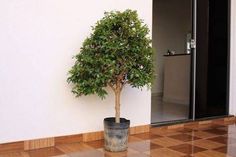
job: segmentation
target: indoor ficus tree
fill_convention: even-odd
[[[68,82],[73,84],[72,92],[78,96],[84,95],[95,94],[104,99],[107,94],[106,87],[110,87],[115,93],[115,110],[116,112],[115,117],[116,123],[120,123],[120,96],[123,88],[127,83],[133,87],[141,88],[146,85],[150,87],[153,74],[153,53],[151,45],[151,39],[148,37],[149,31],[148,27],[139,19],[136,11],[128,10],[122,12],[117,11],[105,12],[105,16],[97,22],[90,36],[84,41],[79,54],[75,56],[76,61],[75,64],[69,72]]]

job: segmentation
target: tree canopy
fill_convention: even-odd
[[[68,83],[73,83],[72,92],[78,96],[84,95],[95,94],[102,98],[106,97],[107,92],[105,87],[110,86],[114,90],[119,82],[122,88],[126,83],[134,87],[140,88],[146,85],[150,86],[152,81],[153,71],[153,53],[151,45],[151,40],[149,36],[149,30],[147,26],[143,21],[139,19],[136,11],[128,10],[122,12],[119,11],[105,12],[105,16],[92,27],[92,32],[89,37],[85,39],[79,53],[75,57],[76,61],[69,73]]]

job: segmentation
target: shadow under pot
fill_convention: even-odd
[[[114,117],[104,118],[104,144],[105,150],[113,152],[118,152],[127,150],[128,139],[130,123],[130,120],[128,120],[124,118],[120,118],[120,123],[116,123]]]

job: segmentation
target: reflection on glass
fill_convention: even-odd
[[[156,78],[153,85],[152,90],[152,115],[151,119],[152,123],[161,122],[173,121],[180,120],[185,120],[189,118],[190,100],[190,90],[191,58],[191,52],[190,46],[191,42],[192,22],[192,5],[191,0],[153,0],[153,46],[155,50],[156,56],[155,60],[156,66],[155,65]]]

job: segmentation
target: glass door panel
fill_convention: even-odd
[[[151,123],[157,123],[170,122],[182,120],[188,120],[190,116],[191,103],[191,90],[192,78],[191,80],[192,58],[191,40],[193,37],[192,31],[193,25],[193,17],[192,19],[193,11],[193,5],[192,0],[153,0],[153,45],[155,53],[155,70],[156,78],[153,85],[152,90],[152,104]]]
[[[196,66],[196,94],[195,111],[196,118],[204,118],[216,116],[222,116],[228,114],[228,75],[229,68],[228,64],[229,58],[229,8],[229,0],[197,0],[197,33]]]

